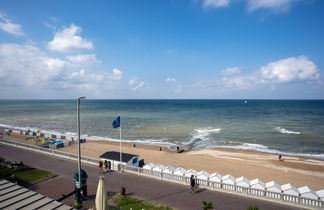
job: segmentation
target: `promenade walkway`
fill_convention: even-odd
[[[144,200],[163,204],[176,209],[193,210],[200,210],[203,201],[212,201],[214,205],[215,209],[237,210],[241,209],[244,210],[251,206],[257,206],[261,209],[273,210],[284,209],[288,210],[297,209],[302,209],[295,206],[282,205],[278,203],[252,198],[226,193],[201,189],[193,194],[190,193],[187,186],[145,177],[127,173],[121,173],[112,171],[105,174],[106,190],[111,194],[119,192],[122,185],[126,188],[126,193]],[[77,168],[77,162],[50,156],[43,154],[25,150],[0,144],[0,156],[8,160],[20,162],[22,160],[25,164],[42,169],[50,171],[58,175],[58,177],[38,184],[32,187],[33,190],[54,199],[58,199],[62,194],[66,194],[74,190],[72,177]],[[99,176],[102,175],[97,167],[83,164],[82,167],[88,174],[88,193],[90,200],[85,203],[88,208],[94,205],[95,194]],[[68,199],[63,201],[70,205],[73,200],[73,196]]]

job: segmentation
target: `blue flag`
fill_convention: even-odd
[[[120,127],[120,116],[118,116],[112,123],[113,128],[117,128]]]

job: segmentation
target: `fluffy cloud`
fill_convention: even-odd
[[[80,55],[66,56],[67,60],[68,60],[73,63],[78,64],[86,64],[84,65],[96,63],[101,63],[101,61],[96,58],[96,54],[82,54]]]
[[[240,73],[241,69],[237,67],[231,67],[233,68],[228,68],[223,70],[221,73],[222,75],[227,76],[238,74]]]
[[[182,84],[179,82],[174,78],[168,78],[164,81],[166,82],[174,84],[176,88],[174,92],[176,93],[180,93],[182,90]]]
[[[300,0],[248,0],[248,10],[251,11],[257,10],[260,9],[268,9],[276,11],[285,11],[289,10],[291,6],[295,3],[302,1]]]
[[[64,52],[69,52],[83,50],[90,50],[94,48],[94,47],[92,42],[85,39],[78,35],[79,34],[80,34],[82,30],[81,27],[71,24],[70,27],[59,30],[55,35],[53,40],[49,42],[47,46],[49,50],[54,51],[61,52],[66,53]]]
[[[144,85],[144,82],[140,81],[139,78],[135,77],[131,79],[130,78],[129,83],[130,89],[133,91],[135,91],[143,87],[144,87],[145,83]]]
[[[22,30],[22,26],[18,24],[12,23],[12,20],[8,19],[5,14],[0,13],[0,29],[15,36],[20,36],[24,35],[24,32]]]
[[[205,7],[217,8],[222,7],[226,7],[230,2],[230,0],[204,0],[203,5]]]
[[[293,57],[273,62],[270,63],[260,69],[261,74],[263,79],[270,81],[281,83],[297,81],[315,80],[319,78],[319,70],[315,63],[314,63],[304,56],[298,57]]]
[[[37,82],[38,86],[43,86],[44,82],[48,81],[55,78],[62,73],[66,66],[67,62],[58,58],[49,57],[37,47],[30,45],[6,44],[0,44],[0,77],[5,78],[1,83],[6,83],[14,85],[25,85],[30,86]]]
[[[244,0],[247,5],[248,12],[249,11],[253,11],[261,9],[266,9],[278,12],[284,12],[289,10],[293,4],[304,1],[305,0]],[[239,2],[239,0],[203,0],[203,6],[208,8],[216,8],[225,7],[229,5],[230,3],[235,2]]]

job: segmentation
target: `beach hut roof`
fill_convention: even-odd
[[[299,192],[297,188],[292,185],[288,183],[288,184],[283,185],[281,186],[283,193],[287,194],[292,195],[298,196],[299,194]]]
[[[153,170],[156,171],[161,171],[166,167],[162,164],[157,164],[157,166],[156,164],[154,168],[153,166]]]
[[[251,188],[260,189],[265,189],[266,187],[264,183],[265,182],[263,182],[259,179],[255,179],[250,181]]]
[[[190,177],[192,175],[196,176],[197,172],[195,169],[190,169],[185,173],[185,177],[186,176]]]
[[[324,198],[324,189],[316,191],[317,194],[320,198]]]
[[[173,166],[169,165],[165,167],[163,171],[174,172],[175,170],[175,168]]]
[[[304,197],[312,199],[318,199],[318,196],[315,191],[311,189],[307,186],[302,187],[298,188],[299,194],[300,192],[301,197]]]
[[[246,186],[247,188],[250,184],[250,181],[246,178],[243,176],[241,177],[240,177],[236,179],[236,183],[237,185],[245,187]]]
[[[281,192],[281,190],[282,190],[280,185],[273,181],[269,181],[271,182],[268,182],[265,184],[266,188],[268,191],[277,192]]]
[[[113,160],[118,161],[120,161],[120,152],[110,151],[112,152],[107,152],[101,155],[100,158]],[[133,157],[139,157],[139,155],[132,154],[126,153],[122,153],[122,162],[126,162],[130,161]]]
[[[212,181],[219,181],[219,183],[222,179],[222,175],[216,172],[211,174],[210,173],[209,180]]]
[[[206,179],[207,180],[209,176],[209,173],[205,171],[201,171],[197,173],[197,178],[200,179]]]
[[[224,183],[234,184],[236,180],[237,179],[233,176],[229,174],[222,177],[223,184]]]
[[[155,167],[155,164],[151,163],[147,163],[149,164],[146,164],[142,167],[145,169],[151,169]]]
[[[180,175],[184,175],[186,172],[186,170],[180,167],[176,169],[175,168],[174,174]]]

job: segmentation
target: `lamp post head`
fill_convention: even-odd
[[[81,97],[78,97],[78,99],[85,99],[87,97],[83,96],[79,96]]]

